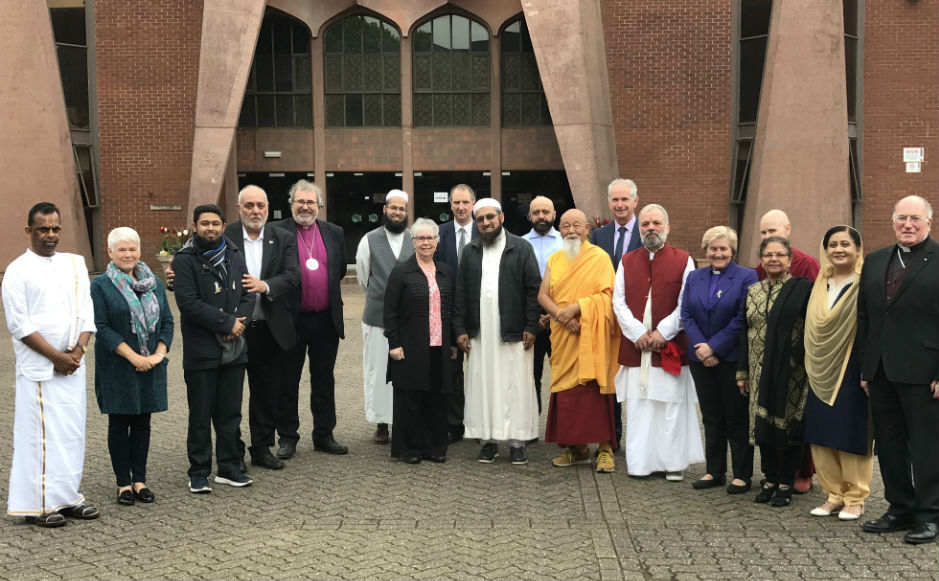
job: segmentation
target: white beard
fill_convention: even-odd
[[[582,243],[579,237],[565,237],[562,242],[563,246],[562,247],[569,259],[572,261],[576,260],[579,256],[582,244]]]

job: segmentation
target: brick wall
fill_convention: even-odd
[[[145,2],[127,2],[123,0],[98,0],[95,4],[98,106],[100,149],[101,220],[104,239],[115,226],[131,226],[141,234],[143,259],[154,267],[160,225],[179,226],[192,220],[184,214],[188,201],[201,30],[202,0],[156,0]],[[180,204],[184,210],[158,212],[149,210],[151,204],[163,205]]]
[[[326,166],[327,171],[401,171],[403,166],[402,151],[402,130],[398,128],[339,128],[325,130]]]
[[[312,129],[249,129],[236,131],[236,163],[238,172],[314,171],[314,133]],[[281,151],[281,158],[264,158],[264,151]]]
[[[727,223],[729,212],[729,190],[731,166],[731,76],[732,0],[677,0],[672,2],[603,0],[601,4],[619,170],[620,176],[632,178],[637,183],[641,205],[654,202],[662,204],[670,213],[671,227],[670,243],[697,253],[702,233],[710,226]]]
[[[914,194],[928,198],[937,212],[937,193],[939,189],[939,95],[939,70],[936,66],[937,48],[939,44],[939,19],[936,0],[884,2],[877,0],[866,0],[865,5],[864,50],[864,81],[862,179],[864,200],[862,229],[866,252],[896,242],[890,219],[894,203],[904,196]],[[902,157],[902,147],[925,147],[925,161],[921,173],[906,173]],[[934,236],[939,219],[934,215]]]
[[[520,128],[506,128],[502,130],[501,139],[501,149],[502,169],[507,170],[557,170],[564,169],[563,163],[553,127]]]
[[[490,128],[420,128],[412,130],[412,145],[413,167],[415,171],[464,171],[489,170],[492,166]]]

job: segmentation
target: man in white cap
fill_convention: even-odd
[[[503,230],[504,217],[500,203],[490,197],[476,201],[473,212],[480,236],[465,247],[460,265],[454,302],[453,325],[458,345],[467,355],[467,369],[465,381],[465,437],[481,439],[483,445],[478,456],[478,462],[491,463],[498,457],[497,441],[509,441],[511,463],[519,465],[528,463],[526,442],[535,438],[538,432],[538,414],[533,375],[533,346],[539,327],[540,308],[537,297],[541,279],[537,261],[531,243]]]
[[[409,197],[407,193],[396,188],[386,193],[381,227],[374,229],[362,238],[356,251],[356,273],[359,284],[367,295],[362,319],[364,388],[366,421],[378,424],[372,440],[377,444],[389,443],[389,425],[392,421],[393,407],[393,392],[391,383],[386,381],[387,358],[389,349],[383,326],[384,297],[388,276],[398,260],[405,260],[415,253],[407,228],[407,208]]]

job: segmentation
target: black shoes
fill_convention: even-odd
[[[528,463],[528,458],[527,449],[522,446],[516,446],[510,448],[510,460],[513,465],[524,465]]]
[[[64,516],[56,512],[51,512],[36,516],[29,516],[25,517],[25,522],[43,528],[55,528],[67,525],[66,524],[66,520]]]
[[[776,492],[778,488],[778,484],[774,484],[771,486],[767,487],[764,482],[758,495],[754,498],[754,502],[759,503],[768,503]]]
[[[343,455],[348,453],[348,448],[338,443],[331,434],[314,442],[314,450],[335,455]]]
[[[726,489],[728,494],[741,494],[750,490],[751,488],[751,480],[744,480],[745,484],[741,485],[737,485],[732,482],[728,485]]]
[[[786,507],[791,505],[794,488],[790,486],[784,489],[780,487],[777,488],[777,492],[770,502],[770,505],[774,507]]]
[[[61,514],[66,517],[82,520],[90,520],[97,519],[100,515],[99,509],[83,504],[64,508],[57,511]]]
[[[144,487],[138,491],[134,491],[133,495],[136,500],[145,503],[151,503],[155,502],[155,494],[146,487]]]
[[[483,445],[477,457],[478,462],[483,463],[492,463],[499,456],[497,444],[490,442]]]
[[[904,535],[904,542],[912,544],[922,544],[934,542],[939,536],[939,526],[934,522],[919,522]]]
[[[290,440],[282,440],[280,443],[276,453],[276,458],[283,460],[290,459],[295,455],[296,451],[297,442]]]
[[[135,497],[133,492],[130,488],[122,491],[119,490],[116,501],[120,505],[127,506],[131,506],[135,504]]]
[[[251,454],[251,465],[273,470],[277,470],[282,469],[285,465],[283,461],[275,457],[267,448],[259,452]]]
[[[462,440],[464,436],[464,426],[455,427],[451,426],[448,436],[448,440],[449,444],[453,444],[458,442]]]
[[[408,464],[418,464],[422,461],[420,456],[408,456],[403,458],[403,461]]]
[[[877,519],[866,522],[862,525],[862,529],[866,532],[873,533],[885,533],[909,529],[913,527],[917,524],[911,515],[899,516],[888,512]]]
[[[700,490],[723,486],[725,482],[725,477],[721,476],[722,477],[713,477],[710,479],[700,479],[695,481],[692,485],[693,489]]]

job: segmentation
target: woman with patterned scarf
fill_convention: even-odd
[[[805,442],[810,443],[819,483],[828,496],[826,503],[810,511],[812,515],[822,517],[837,514],[841,520],[856,520],[864,511],[864,500],[869,494],[873,470],[872,441],[868,398],[860,386],[860,368],[856,353],[858,280],[863,262],[863,248],[860,235],[854,228],[842,225],[829,229],[824,236],[820,251],[821,270],[813,288],[807,312],[805,332],[805,365],[811,387],[806,408]]]
[[[149,448],[151,414],[167,410],[167,354],[173,338],[174,322],[162,284],[145,263],[140,262],[140,237],[132,228],[120,227],[111,231],[108,237],[108,254],[111,259],[104,274],[94,279],[91,289],[97,331],[95,345],[95,392],[100,411],[108,415],[108,447],[118,487],[117,502],[122,505],[132,505],[136,502],[153,503],[156,497],[146,484],[146,467]]]

